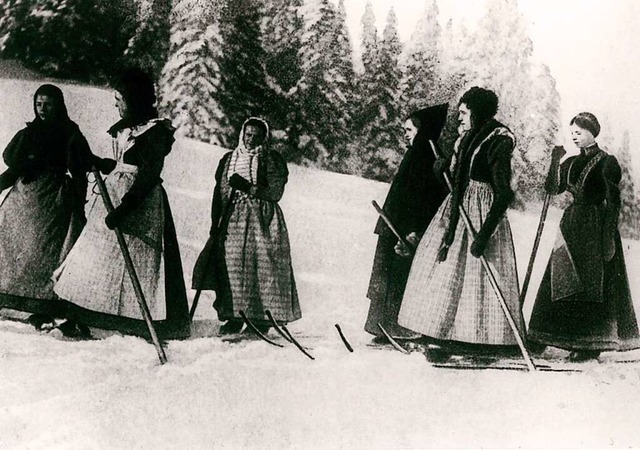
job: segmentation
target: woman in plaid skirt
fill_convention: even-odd
[[[524,325],[518,299],[519,292],[514,247],[509,223],[505,213],[514,195],[510,186],[511,176],[511,158],[516,140],[509,129],[494,119],[499,101],[492,91],[475,87],[464,93],[459,103],[459,117],[462,133],[455,145],[455,152],[451,162],[453,190],[439,209],[420,242],[414,258],[398,319],[399,324],[427,336],[427,340],[441,345],[440,356],[446,358],[457,347],[495,351],[504,346],[515,346],[516,340],[479,258],[484,255],[492,269],[516,324],[523,330]],[[477,233],[473,241],[459,216],[459,204],[464,207]]]
[[[115,161],[94,156],[77,124],[68,117],[62,91],[56,86],[45,84],[37,89],[33,98],[34,120],[14,136],[2,156],[8,168],[0,177],[0,190],[11,188],[0,207],[0,307],[35,313],[28,320],[37,330],[50,329],[54,324],[54,318],[64,317],[66,305],[53,292],[52,274],[66,256],[79,235],[86,220],[84,208],[86,200],[87,182],[86,174],[94,166],[107,173],[115,167]]]
[[[597,358],[602,351],[640,349],[640,337],[629,286],[622,244],[618,228],[618,219],[621,205],[620,192],[621,169],[615,157],[600,149],[595,140],[600,131],[600,124],[592,113],[579,113],[570,123],[573,141],[580,150],[579,155],[569,157],[560,165],[560,160],[565,153],[564,148],[556,146],[552,155],[552,165],[546,185],[547,192],[556,195],[568,190],[573,195],[573,202],[565,211],[560,224],[560,230],[533,308],[529,331],[529,341],[539,344],[539,352],[547,345],[570,350],[569,360],[582,361]]]
[[[244,324],[238,312],[242,311],[265,333],[269,328],[269,322],[265,312],[269,310],[277,322],[282,324],[299,319],[301,314],[291,262],[289,237],[283,214],[278,204],[283,194],[288,175],[286,162],[279,153],[268,148],[266,144],[269,137],[269,125],[260,118],[251,117],[243,124],[237,148],[222,157],[215,175],[216,182],[212,203],[212,224],[209,239],[195,265],[193,279],[193,289],[215,290],[217,296],[214,305],[220,320],[226,322],[220,329],[221,335],[239,332]]]
[[[168,120],[159,118],[154,105],[156,100],[153,81],[145,72],[131,68],[116,81],[116,105],[122,118],[109,131],[113,139],[113,152],[118,165],[104,181],[116,209],[108,213],[99,194],[94,193],[90,206],[87,224],[75,245],[57,273],[58,279],[54,289],[60,297],[70,302],[66,331],[73,330],[76,323],[145,337],[149,335],[138,305],[132,283],[126,269],[124,260],[113,229],[118,227],[123,233],[158,335],[161,339],[184,338],[190,336],[190,324],[184,279],[174,224],[166,193],[160,177],[165,158],[172,149],[174,129]]]

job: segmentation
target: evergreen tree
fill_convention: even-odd
[[[261,25],[262,20],[261,11],[257,0],[228,0],[222,9],[221,21],[222,51],[219,61],[220,71],[223,75],[219,90],[215,93],[215,99],[224,114],[224,125],[220,138],[225,146],[230,147],[237,145],[238,131],[244,120],[251,115],[263,116],[270,123],[274,98],[267,84],[265,74],[266,54],[262,46]]]
[[[117,70],[122,64],[122,56],[135,29],[133,5],[130,0],[36,0],[29,2],[28,13],[23,17],[24,5],[17,1],[9,5],[17,15],[11,16],[16,20],[6,20],[6,26],[11,32],[4,37],[3,56],[20,60],[29,66],[48,74],[83,80],[98,80],[106,78]]]
[[[267,56],[265,67],[267,83],[275,98],[271,111],[273,135],[272,144],[288,159],[295,159],[301,131],[300,126],[301,121],[299,108],[297,102],[298,87],[302,74],[300,55],[301,42],[304,29],[304,20],[299,12],[304,0],[275,0],[270,2],[265,2],[264,16],[262,26],[263,46]]]
[[[305,26],[300,53],[303,75],[300,81],[298,98],[304,132],[300,142],[299,161],[315,162],[321,166],[334,169],[339,168],[337,151],[346,144],[350,121],[349,102],[351,95],[348,88],[350,81],[345,78],[345,69],[340,62],[340,57],[336,43],[338,32],[335,27],[338,22],[336,10],[328,0],[306,0],[303,10]]]
[[[418,108],[437,103],[443,99],[439,90],[442,78],[440,63],[441,53],[441,29],[438,19],[439,11],[435,0],[426,0],[424,13],[419,20],[404,53],[401,58],[402,80],[401,78],[402,104],[405,114]]]
[[[630,138],[629,131],[625,130],[623,134],[623,139],[618,151],[615,155],[620,166],[622,175],[619,185],[621,196],[621,205],[619,219],[619,227],[622,237],[637,239],[640,237],[640,206],[636,192],[636,188],[632,174],[632,163],[630,149]]]
[[[135,0],[137,8],[137,25],[135,33],[131,39],[125,52],[125,56],[128,63],[139,67],[153,74],[154,78],[158,78],[167,59],[170,45],[170,24],[171,0]]]
[[[219,63],[222,48],[219,23],[219,4],[214,3],[204,9],[190,0],[179,0],[174,4],[171,16],[171,45],[168,60],[162,71],[160,82],[160,109],[172,119],[174,125],[189,137],[217,144],[222,144],[217,131],[223,129],[224,113],[216,101],[215,97],[221,82],[221,73]],[[233,130],[225,130],[229,133]]]

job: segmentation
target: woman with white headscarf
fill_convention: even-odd
[[[278,152],[268,149],[269,127],[263,119],[251,117],[243,124],[237,148],[223,156],[215,174],[216,184],[213,195],[212,208],[212,222],[209,239],[194,268],[193,283],[195,289],[213,290],[217,293],[214,305],[220,320],[226,322],[220,329],[221,335],[239,332],[244,324],[238,311],[244,311],[247,316],[264,333],[270,328],[266,311],[270,311],[277,322],[283,324],[299,319],[301,314],[291,262],[290,245],[286,224],[278,202],[282,197],[288,177],[288,170],[285,160]]]

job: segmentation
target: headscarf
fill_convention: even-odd
[[[419,110],[409,116],[411,120],[418,119],[418,132],[409,149],[406,153],[393,180],[383,208],[400,232],[407,234],[412,231],[423,232],[440,205],[446,194],[444,187],[435,178],[433,172],[433,165],[436,158],[431,147],[430,140],[435,144],[439,137],[445,124],[448,110],[448,104],[442,104]],[[391,233],[385,223],[380,219],[376,227],[376,233],[381,235]]]
[[[155,106],[157,100],[155,92],[155,87],[154,82],[150,75],[138,68],[131,68],[122,72],[117,78],[112,81],[111,86],[121,94],[127,105],[128,115],[120,120],[109,129],[109,133],[114,136],[122,129],[135,127],[152,119],[158,118],[158,112]]]
[[[243,124],[240,132],[238,145],[231,156],[230,167],[228,173],[229,179],[233,174],[237,174],[250,181],[253,185],[257,184],[257,177],[259,160],[261,155],[266,148],[266,144],[270,135],[270,131],[268,123],[264,119],[257,117],[249,117]],[[265,131],[265,137],[262,143],[254,149],[246,149],[244,142],[244,138],[246,127],[250,125],[262,126]]]

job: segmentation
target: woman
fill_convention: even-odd
[[[126,334],[148,337],[149,333],[143,320],[114,230],[118,227],[123,233],[158,335],[161,339],[186,338],[191,334],[186,294],[176,233],[167,197],[160,176],[165,158],[172,149],[174,129],[168,120],[159,118],[154,106],[156,99],[153,82],[147,74],[135,68],[123,73],[115,85],[116,105],[122,119],[110,128],[109,132],[113,138],[113,152],[118,165],[104,182],[116,209],[108,213],[99,195],[94,195],[91,202],[87,225],[59,271],[55,292],[61,297],[71,302],[68,315],[72,322],[100,328],[116,330]]]
[[[492,91],[474,86],[461,97],[459,104],[459,118],[463,132],[455,144],[455,152],[452,163],[453,189],[436,214],[419,245],[414,258],[398,320],[400,325],[423,334],[441,345],[441,349],[433,356],[445,360],[455,348],[454,344],[465,343],[462,347],[494,351],[516,344],[515,338],[479,258],[484,255],[495,274],[507,304],[516,323],[523,330],[524,326],[518,302],[518,285],[514,249],[509,223],[505,213],[514,195],[510,187],[511,175],[511,159],[516,139],[506,127],[494,119],[498,105],[498,99]],[[459,205],[464,207],[477,233],[475,239],[470,235],[459,215]]]
[[[394,225],[412,243],[417,243],[432,219],[446,194],[446,187],[436,179],[432,169],[436,159],[429,141],[434,143],[438,140],[446,119],[448,104],[443,104],[418,111],[411,114],[404,124],[404,136],[409,148],[404,157],[394,178],[384,204],[383,209]],[[378,322],[393,338],[406,339],[421,336],[398,325],[397,318],[411,264],[411,253],[399,242],[385,222],[380,217],[374,231],[379,237],[367,296],[371,301],[365,328],[367,332],[376,336],[373,341],[384,340]]]
[[[53,291],[52,275],[71,248],[86,221],[84,211],[87,183],[86,174],[94,165],[107,174],[115,165],[115,161],[94,156],[79,128],[68,116],[62,91],[56,86],[45,84],[36,89],[33,101],[35,118],[11,140],[3,155],[7,169],[0,177],[0,189],[12,188],[0,207],[0,308],[9,308],[34,313],[28,320],[39,330],[53,326],[54,317],[63,317],[65,313],[64,302],[59,301]]]
[[[227,322],[219,328],[221,334],[238,333],[244,324],[238,311],[244,311],[248,318],[263,332],[267,332],[269,328],[268,316],[264,313],[269,310],[277,322],[283,324],[299,319],[301,314],[291,262],[289,238],[282,211],[277,203],[283,195],[288,176],[287,164],[280,154],[269,149],[266,144],[269,137],[268,123],[259,118],[251,117],[243,124],[237,148],[222,157],[215,175],[216,182],[212,203],[212,224],[209,239],[194,268],[193,289],[215,290],[216,294],[215,307],[219,320]]]
[[[598,121],[593,114],[584,112],[571,119],[570,126],[573,141],[580,150],[580,154],[569,158],[560,164],[565,149],[557,146],[552,155],[552,165],[546,185],[547,191],[553,195],[568,191],[573,195],[573,202],[564,212],[560,225],[560,231],[536,298],[530,323],[529,340],[543,346],[549,345],[569,350],[571,361],[583,361],[597,358],[602,351],[640,349],[638,326],[630,293],[621,241],[617,226],[621,202],[619,184],[621,177],[621,169],[615,157],[600,149],[595,140],[601,130]]]

